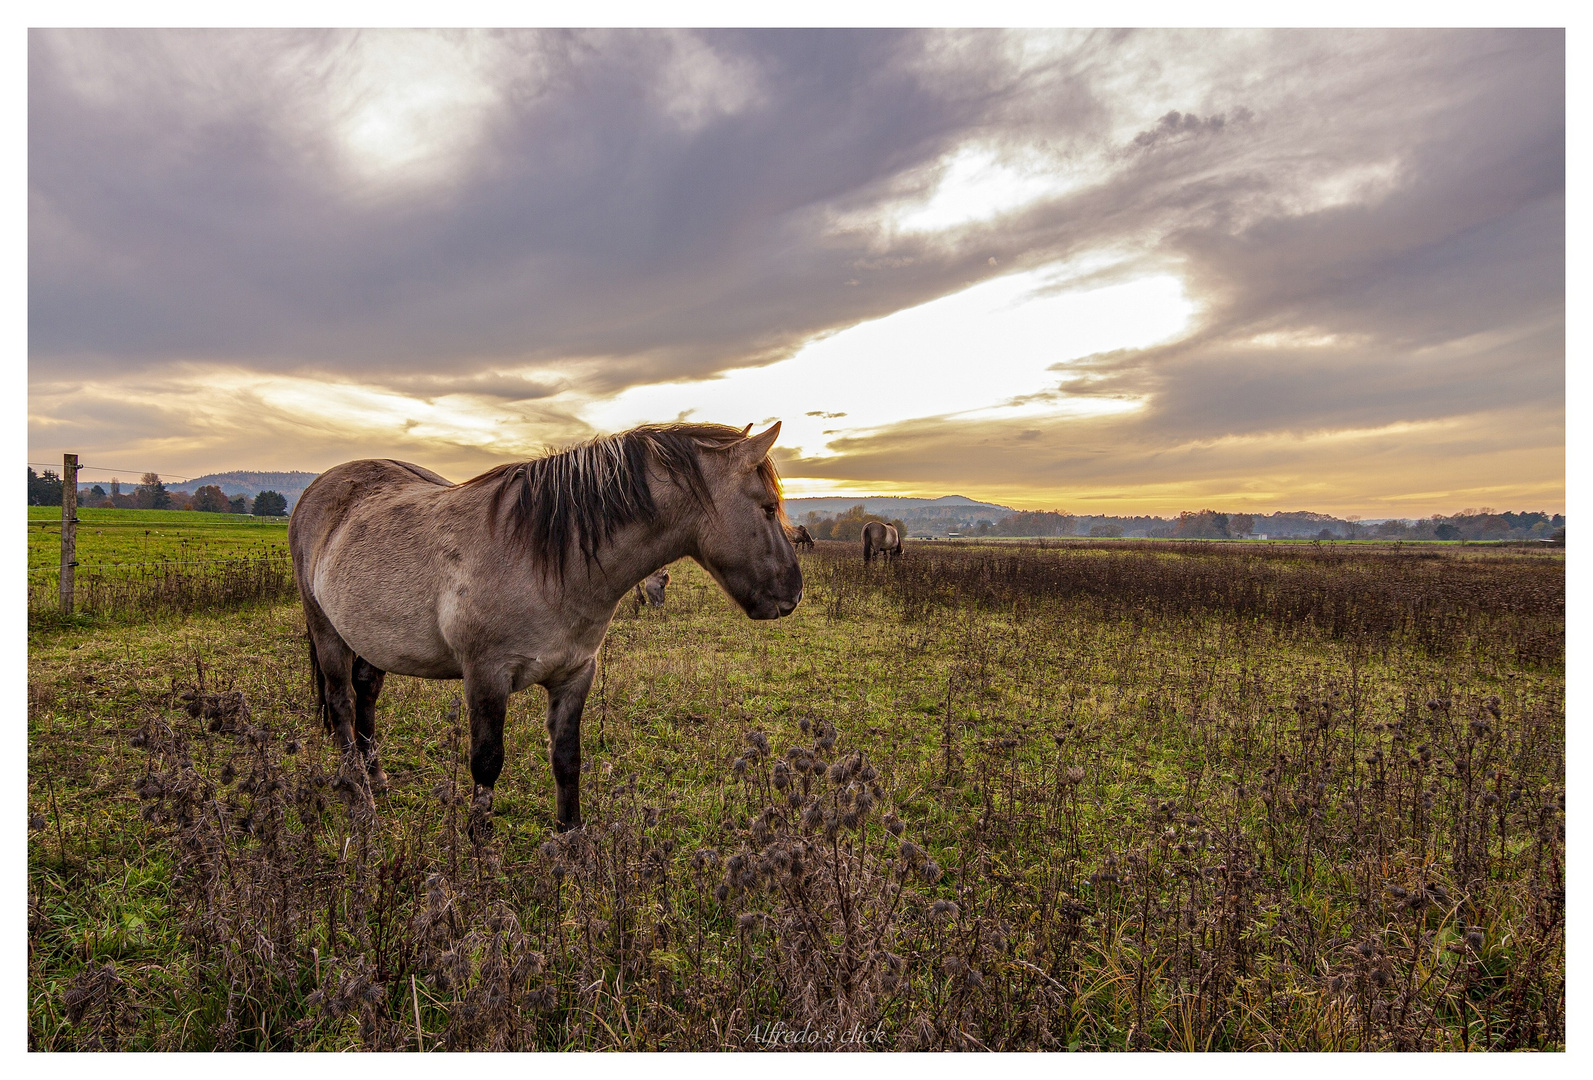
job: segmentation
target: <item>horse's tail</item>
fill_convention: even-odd
[[[327,700],[325,675],[319,660],[314,637],[307,633],[310,658],[315,686],[317,709],[326,731],[331,732],[333,728],[330,708]]]

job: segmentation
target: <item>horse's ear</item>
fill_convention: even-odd
[[[763,461],[777,439],[782,424],[777,420],[770,428],[756,436],[752,436],[735,448],[749,467],[755,467]]]
[[[747,437],[751,431],[753,424],[749,422],[742,430],[740,434],[744,437]]]

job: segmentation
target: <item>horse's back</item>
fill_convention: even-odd
[[[455,579],[465,572],[459,528],[474,523],[474,500],[457,505],[477,489],[452,484],[429,470],[404,462],[370,459],[345,463],[323,473],[302,495],[290,521],[289,538],[297,583],[307,610],[323,615],[349,647],[380,670],[432,678],[459,678],[459,667],[443,628],[452,602],[466,596]]]
[[[437,474],[420,466],[390,459],[361,459],[340,464],[320,474],[305,491],[298,503],[299,508],[308,505],[327,510],[344,508],[370,495],[387,490],[418,485],[445,487],[453,486],[451,482]]]
[[[289,547],[303,586],[313,563],[340,529],[357,519],[376,518],[374,523],[361,522],[361,532],[380,525],[380,519],[384,514],[396,517],[402,512],[397,504],[408,501],[405,496],[430,493],[454,487],[450,481],[421,466],[389,459],[363,459],[340,464],[319,475],[300,497],[289,523]]]
[[[863,534],[865,541],[871,542],[871,546],[877,549],[895,547],[899,542],[899,537],[895,526],[880,521],[870,521],[863,527]]]

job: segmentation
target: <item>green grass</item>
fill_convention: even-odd
[[[254,806],[226,770],[276,769],[294,792],[339,764],[314,715],[300,612],[286,603],[129,625],[39,627],[29,654],[29,1039],[32,1048],[414,1048],[417,1008],[425,1047],[747,1048],[755,1024],[879,1023],[886,1048],[1448,1049],[1563,1045],[1563,832],[1564,663],[1525,663],[1483,621],[1453,621],[1445,643],[1329,633],[1327,627],[1025,592],[1022,603],[914,600],[832,548],[805,559],[809,597],[793,616],[772,624],[745,620],[694,563],[677,563],[664,610],[618,613],[583,720],[585,841],[556,844],[540,689],[512,698],[491,843],[473,847],[448,809],[465,751],[447,718],[458,684],[389,677],[377,720],[391,789],[368,828],[334,804],[314,827],[285,818],[293,854],[272,863],[260,838],[233,832],[202,898],[181,827],[132,790],[144,773],[182,768],[129,742],[169,724],[224,815]],[[776,793],[748,734],[763,732],[776,759],[829,724],[840,741],[830,760],[856,749],[879,773],[880,809],[829,849],[818,836],[777,829],[776,844],[808,843],[824,874],[807,882],[816,916],[776,887],[733,888],[722,901],[691,860],[698,848],[758,853],[757,820]],[[202,680],[207,692],[241,691],[265,748],[187,716],[176,694]],[[887,808],[946,873],[892,895]],[[1422,563],[1434,582],[1465,589],[1538,563]],[[1214,555],[1084,549],[1043,556],[1183,568]],[[271,953],[230,950],[203,920],[220,914],[230,935],[282,933]],[[1476,832],[1481,797],[1519,788],[1499,831]],[[453,897],[446,940],[428,938],[435,889]],[[895,983],[866,945],[875,927],[906,973]],[[1391,892],[1440,885],[1449,901],[1410,909]],[[1505,779],[1484,781],[1442,763],[1484,759]],[[840,964],[866,971],[853,989],[822,988]],[[799,948],[801,918],[827,926],[816,953]],[[1493,699],[1501,716],[1480,736],[1465,727]],[[540,956],[509,979],[493,956]],[[1298,568],[1298,574],[1361,572],[1354,563]],[[120,983],[88,996],[107,960]],[[376,990],[360,998],[356,971],[374,972]],[[1417,745],[1437,747],[1433,765],[1416,765]],[[907,561],[950,558],[920,547]]]
[[[101,625],[183,617],[193,612],[279,601],[293,594],[286,538],[286,520],[187,511],[81,510],[76,532],[74,610],[67,624]],[[30,507],[28,530],[28,612],[30,629],[52,632],[64,623],[60,608],[60,525],[58,508]]]
[[[81,569],[110,569],[137,564],[225,559],[287,553],[286,519],[180,511],[151,511],[112,509],[79,509],[76,545],[77,559]],[[28,571],[58,571],[60,560],[60,510],[56,507],[29,507],[28,530]]]

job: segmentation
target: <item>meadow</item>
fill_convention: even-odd
[[[76,534],[75,609],[100,618],[124,621],[227,607],[294,596],[287,547],[286,518],[263,518],[206,512],[79,508]],[[28,604],[30,623],[55,618],[58,608],[61,532],[60,507],[29,507],[27,525]]]
[[[695,564],[679,563],[663,610],[619,609],[584,716],[583,830],[556,835],[540,689],[511,699],[507,757],[490,828],[472,826],[465,729],[453,684],[389,677],[377,723],[392,790],[374,803],[318,726],[298,604],[264,587],[228,598],[171,582],[210,563],[130,586],[99,613],[63,621],[29,599],[29,1046],[35,1049],[318,1049],[1557,1050],[1565,1045],[1564,564],[1561,554],[1485,547],[1056,542],[910,545],[898,566],[864,568],[852,545],[823,544],[803,558],[808,597],[793,616],[773,624],[746,621]],[[170,546],[143,541],[145,561],[173,563]]]

